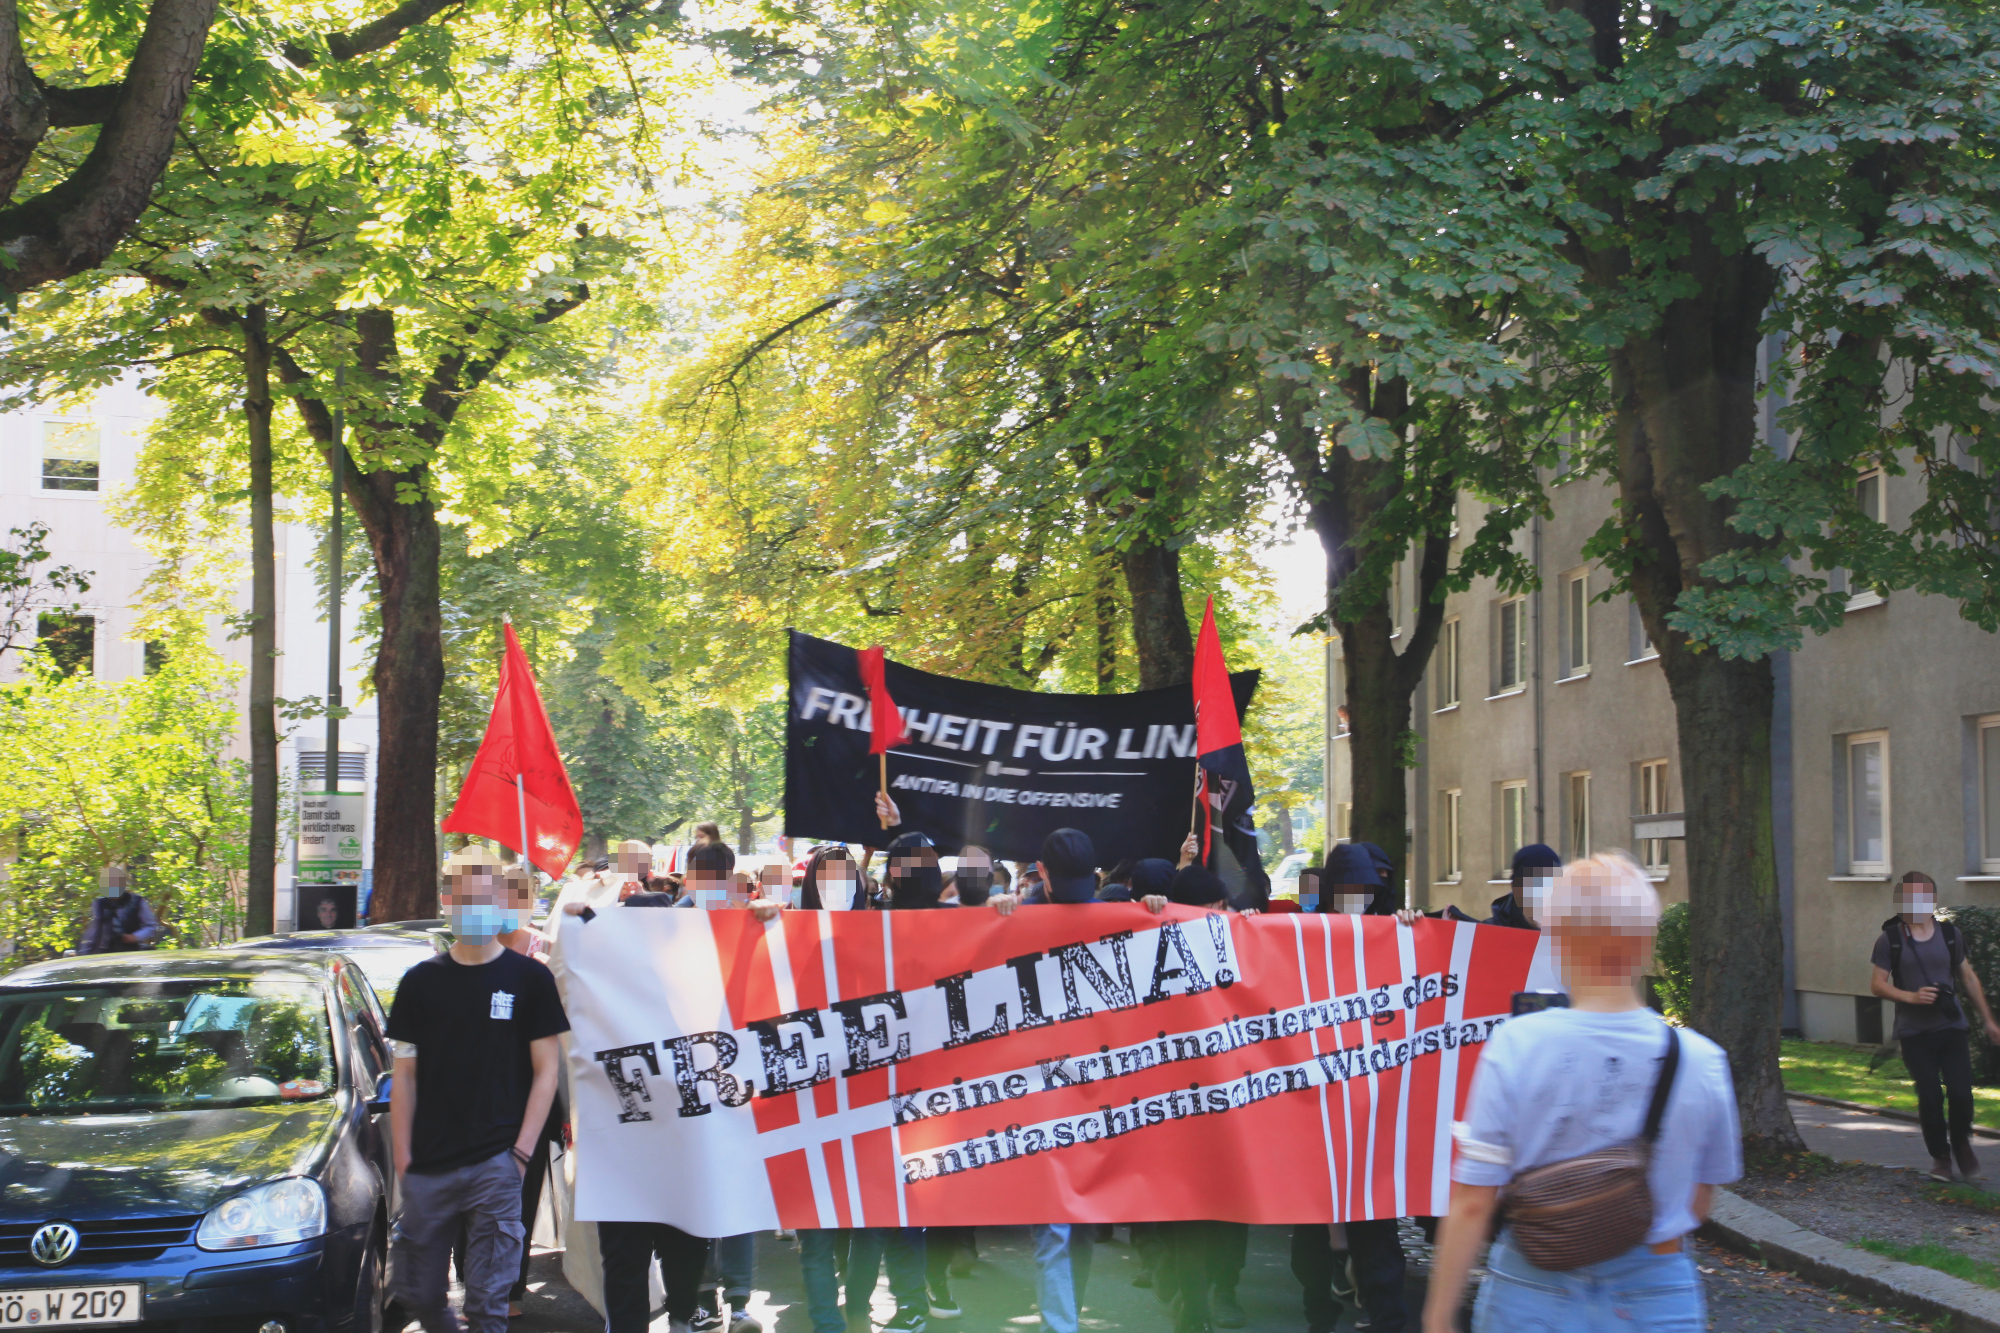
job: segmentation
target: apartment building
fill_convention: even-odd
[[[1686,900],[1682,840],[1702,834],[1685,824],[1673,705],[1658,660],[1629,598],[1602,599],[1610,577],[1581,551],[1611,512],[1614,486],[1588,477],[1552,487],[1553,516],[1520,534],[1521,548],[1542,574],[1538,592],[1505,596],[1488,580],[1448,600],[1445,628],[1412,712],[1420,762],[1410,775],[1410,879],[1415,902],[1433,909],[1452,903],[1479,916],[1506,888],[1509,855],[1524,842],[1546,842],[1568,858],[1613,848],[1629,850],[1648,868],[1666,901]],[[1906,870],[1924,870],[1938,881],[1941,904],[2000,904],[2000,640],[1963,621],[1950,600],[1856,589],[1843,626],[1773,660],[1778,692],[1773,741],[1775,831],[1785,935],[1786,1026],[1820,1041],[1880,1041],[1884,1005],[1869,995],[1869,950],[1882,922],[1894,912],[1893,884]],[[1888,523],[1901,524],[1918,502],[1919,478],[1871,472],[1857,476],[1857,500]],[[1336,808],[1350,800],[1345,745],[1336,735],[1329,756]],[[1405,568],[1395,603],[1407,618],[1415,587]],[[1460,527],[1469,536],[1480,520],[1475,503],[1466,499]]]
[[[133,383],[123,383],[100,392],[88,409],[0,413],[0,536],[39,521],[48,527],[49,566],[69,565],[87,574],[90,586],[74,616],[40,616],[25,629],[31,642],[46,639],[49,651],[64,670],[113,681],[144,674],[162,650],[137,631],[135,608],[155,560],[117,520],[109,503],[132,481],[146,431],[158,409]],[[276,530],[279,636],[276,691],[280,698],[319,697],[326,690],[327,632],[314,567],[322,530],[305,524],[280,522]],[[360,690],[368,664],[358,660],[360,650],[349,643],[342,655],[343,694],[353,714],[341,723],[341,790],[373,791],[376,711]],[[282,744],[281,762],[293,789],[297,789],[302,754],[307,778],[318,781],[325,742],[322,724],[316,721],[295,727]],[[276,911],[280,929],[291,928],[294,848],[287,844],[280,857]],[[209,624],[209,644],[221,655],[247,668],[248,639],[232,639],[222,616]],[[247,569],[233,595],[235,612],[247,611],[250,597]],[[342,618],[349,628],[361,623],[362,598],[351,597]],[[238,716],[247,708],[247,670],[236,682]],[[19,674],[14,653],[0,660],[0,680]],[[233,747],[236,757],[244,757],[244,732],[240,727]],[[373,848],[364,837],[364,885]],[[248,529],[241,540],[247,567]]]

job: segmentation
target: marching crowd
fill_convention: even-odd
[[[1428,1333],[1454,1328],[1470,1272],[1485,1257],[1474,1328],[1705,1328],[1700,1280],[1685,1246],[1714,1189],[1740,1174],[1734,1098],[1723,1052],[1696,1034],[1668,1027],[1635,998],[1660,906],[1652,885],[1629,859],[1603,855],[1564,868],[1550,848],[1533,844],[1514,855],[1511,890],[1495,902],[1487,924],[1549,933],[1569,1003],[1504,1024],[1484,1047],[1457,1140],[1449,1216],[1417,1219],[1437,1247],[1421,1322]],[[404,1202],[392,1245],[392,1289],[429,1333],[458,1328],[446,1299],[448,1258],[460,1244],[465,1316],[478,1333],[501,1333],[525,1275],[525,1241],[557,1116],[559,1038],[568,1026],[545,938],[527,925],[534,894],[527,875],[472,847],[448,861],[443,900],[458,943],[412,970],[395,996],[388,1032],[396,1053],[391,1116]],[[1212,911],[1389,912],[1390,859],[1369,843],[1343,843],[1301,879],[1300,901],[1237,902],[1188,841],[1177,864],[1149,858],[1099,871],[1091,839],[1075,829],[1056,830],[1016,876],[979,847],[962,848],[948,879],[929,837],[901,829],[893,802],[877,797],[887,844],[880,880],[842,844],[813,850],[794,893],[784,871],[762,884],[740,875],[716,828],[703,825],[676,878],[655,873],[650,847],[630,841],[565,888],[557,903],[565,931],[632,908],[740,905],[768,921],[784,910],[967,910],[1131,900],[1158,914],[1170,903]],[[813,1333],[870,1329],[870,1299],[884,1266],[896,1308],[883,1329],[911,1333],[960,1315],[950,1281],[977,1250],[973,1228],[800,1231],[797,1242]],[[608,1333],[643,1333],[651,1320],[649,1270],[657,1258],[673,1333],[762,1333],[745,1308],[754,1278],[752,1236],[701,1238],[655,1222],[599,1222],[602,1300]],[[1411,1325],[1398,1220],[1393,1219],[1295,1225],[1290,1248],[1307,1333],[1330,1333],[1346,1306],[1374,1333],[1398,1333]],[[1245,1326],[1236,1288],[1246,1260],[1248,1225],[1223,1221],[1139,1220],[1130,1235],[1176,1333]],[[1049,1333],[1077,1333],[1100,1225],[1052,1222],[1032,1228],[1040,1325]]]

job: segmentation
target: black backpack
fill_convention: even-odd
[[[1888,970],[1892,985],[1900,985],[1899,970],[1906,927],[1899,916],[1894,916],[1883,923],[1883,931],[1888,940],[1890,961]],[[1961,936],[1953,922],[1940,920],[1938,924],[1943,933],[1949,956],[1948,972],[1954,978],[1965,958]]]

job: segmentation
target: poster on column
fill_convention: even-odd
[[[1463,922],[1301,914],[1250,916],[1106,904],[993,911],[787,912],[765,925],[746,911],[693,913],[626,907],[561,922],[559,946],[567,973],[578,1218],[665,1222],[708,1237],[780,1228],[1206,1219],[1277,1223],[1442,1214],[1447,1208],[1451,1121],[1461,1113],[1480,1048],[1529,981],[1539,934]]]
[[[887,756],[888,785],[908,829],[923,831],[948,854],[971,842],[1006,860],[1034,860],[1049,831],[1074,826],[1091,836],[1101,866],[1127,858],[1174,857],[1189,828],[1197,759],[1193,694],[1187,686],[1122,694],[1060,694],[1020,690],[935,675],[889,660],[885,680],[910,736]],[[789,638],[785,829],[787,836],[879,845],[883,832],[873,809],[879,770],[870,749],[870,713],[853,648],[792,631]],[[1239,717],[1250,707],[1260,673],[1233,672],[1230,679]]]

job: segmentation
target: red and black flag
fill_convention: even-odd
[[[1207,603],[1195,654],[1192,685],[1196,717],[1199,828],[1203,863],[1216,873],[1241,905],[1262,907],[1269,897],[1269,880],[1262,866],[1253,821],[1255,792],[1243,745],[1240,723],[1216,626],[1211,596]]]

